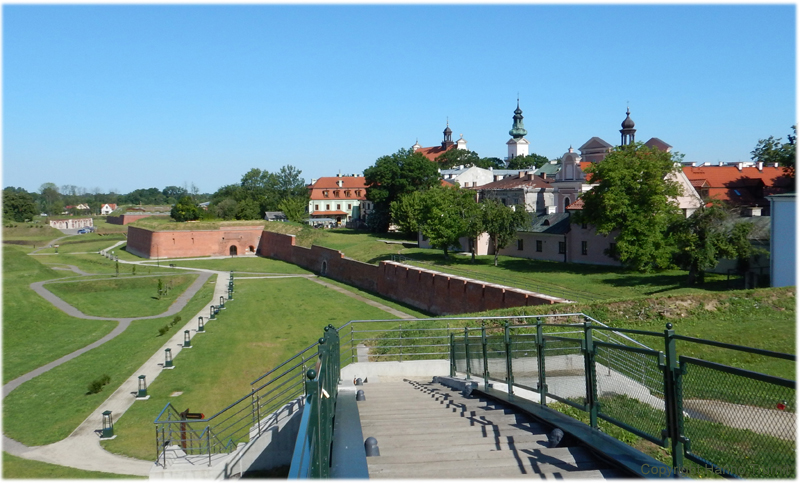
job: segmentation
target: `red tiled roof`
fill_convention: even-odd
[[[504,177],[503,179],[482,185],[478,187],[479,190],[504,189],[511,189],[527,187],[528,188],[551,188],[550,179],[544,179],[538,176],[533,176],[525,175],[520,178],[520,175]]]
[[[692,184],[696,189],[701,188],[711,198],[743,205],[768,205],[768,200],[764,199],[764,196],[783,193],[790,190],[792,186],[791,180],[786,176],[782,167],[764,166],[760,172],[757,167],[745,167],[739,170],[737,166],[725,165],[727,166],[684,166],[683,171]]]
[[[455,149],[458,147],[454,144],[446,149],[441,146],[442,145],[431,147],[423,147],[416,150],[415,153],[420,153],[431,161],[435,161],[437,157],[450,150]]]
[[[578,198],[577,200],[569,205],[564,209],[568,210],[580,210],[584,207],[584,203],[582,199]]]
[[[311,200],[366,200],[366,191],[367,185],[364,177],[324,177],[317,180],[314,184],[309,186]],[[341,188],[337,184],[340,180],[343,182]],[[328,191],[328,195],[326,197],[324,191]],[[344,193],[349,190],[349,196]],[[356,190],[360,190],[357,195]]]

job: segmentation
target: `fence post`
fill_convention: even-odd
[[[400,322],[399,325],[400,333],[399,331],[400,337],[400,362],[402,362],[403,358],[403,337],[402,326],[402,322]]]
[[[487,354],[488,356],[485,322],[481,322],[481,337],[482,347],[483,363],[483,367],[484,389],[489,387],[488,379],[489,375]]]
[[[207,442],[207,446],[208,456],[209,460],[208,465],[210,468],[212,465],[212,456],[210,435],[211,429],[208,425],[206,428]]]
[[[350,334],[351,356],[351,362],[356,363],[354,362],[359,362],[357,359],[356,355],[356,350],[354,342],[354,325],[351,321],[350,330]]]
[[[536,324],[536,337],[537,359],[539,374],[539,381],[540,403],[544,406],[546,406],[546,397],[547,389],[545,373],[545,364],[543,330],[541,317],[537,317]]]
[[[665,398],[667,423],[666,436],[669,437],[672,452],[673,472],[676,478],[680,475],[683,467],[684,445],[681,424],[682,420],[681,397],[678,393],[679,389],[680,376],[676,352],[676,343],[672,324],[668,323],[664,332],[665,344],[666,366],[664,370]]]
[[[455,343],[454,338],[454,332],[449,332],[450,340],[450,377],[455,377],[456,367]]]
[[[598,427],[597,418],[598,409],[597,398],[596,373],[595,358],[595,351],[593,343],[592,325],[591,321],[588,317],[584,317],[585,349],[584,355],[586,383],[586,389],[588,410],[590,418],[590,423],[591,427],[596,429]]]
[[[511,343],[510,330],[508,322],[505,322],[504,329],[504,338],[506,357],[506,371],[507,375],[506,379],[507,389],[509,395],[513,395],[513,371],[512,348]]]
[[[470,380],[470,370],[471,366],[470,361],[469,342],[468,337],[468,327],[465,327],[464,330],[465,352],[466,366],[466,379]]]

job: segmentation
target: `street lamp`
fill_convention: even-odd
[[[165,358],[164,369],[174,369],[171,350],[172,349],[168,348],[166,349],[165,350]]]
[[[225,309],[224,296],[221,295],[220,298],[220,307],[221,309]]]
[[[210,307],[210,315],[209,320],[214,320],[215,318],[215,307],[216,306],[212,305]]]
[[[185,330],[184,333],[184,339],[183,348],[191,348],[191,343],[190,330]]]
[[[147,394],[146,376],[141,374],[138,378],[138,391],[136,399],[139,400],[145,400],[150,398]]]
[[[233,292],[231,287],[230,289],[229,287],[228,292],[228,301],[233,300],[232,295]]]
[[[102,413],[102,428],[101,439],[110,439],[114,438],[113,423],[112,412],[109,410],[107,410]]]
[[[200,316],[198,318],[198,326],[197,333],[203,333],[205,332],[204,327],[204,323],[203,318],[204,317]]]

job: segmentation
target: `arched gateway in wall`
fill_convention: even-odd
[[[230,256],[237,256],[238,254],[238,250],[236,246],[235,245],[231,245],[230,248],[229,252]]]

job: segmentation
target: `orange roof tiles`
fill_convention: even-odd
[[[710,198],[745,205],[768,205],[768,200],[764,199],[765,196],[787,192],[792,188],[792,180],[786,176],[782,167],[764,166],[761,171],[756,167],[744,167],[740,170],[737,166],[727,165],[725,166],[684,166],[683,171],[694,187]]]
[[[416,150],[415,153],[420,153],[431,161],[435,161],[437,157],[449,150],[456,149],[457,146],[454,144],[447,148],[443,148],[441,145],[432,147],[423,147]]]
[[[357,200],[361,201],[366,200],[366,190],[367,186],[364,176],[360,177],[327,177],[319,178],[314,184],[309,186],[311,200]],[[342,186],[337,185],[340,180],[342,182]]]

